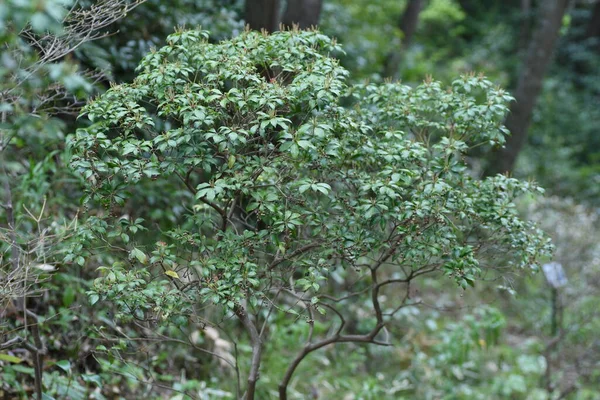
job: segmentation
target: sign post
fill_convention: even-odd
[[[557,262],[552,262],[541,266],[547,282],[551,289],[552,303],[552,317],[551,332],[554,337],[560,328],[559,324],[562,325],[562,309],[559,300],[559,288],[565,286],[568,282],[563,268],[561,264]]]

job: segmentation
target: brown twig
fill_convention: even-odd
[[[268,268],[270,270],[274,268],[280,264],[293,258],[297,256],[305,253],[315,248],[321,247],[322,243],[312,243],[307,245],[306,245],[297,249],[291,253],[286,257],[276,257],[273,261]]]

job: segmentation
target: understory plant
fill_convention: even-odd
[[[500,175],[480,180],[470,175],[467,154],[471,148],[502,143],[506,131],[502,124],[511,97],[481,76],[465,75],[446,87],[430,79],[413,88],[396,83],[348,85],[348,73],[333,56],[341,51],[335,41],[315,31],[286,31],[268,35],[250,31],[216,44],[208,42],[208,32],[188,29],[169,36],[166,45],[143,58],[133,83],[115,85],[84,108],[90,127],[78,130],[70,144],[74,154],[70,164],[87,182],[88,217],[81,248],[92,262],[95,252],[109,252],[90,293],[90,302],[111,301],[121,310],[118,319],[138,322],[150,331],[159,325],[216,330],[237,344],[229,357],[215,351],[211,353],[234,372],[238,398],[255,399],[261,366],[261,356],[272,337],[298,324],[308,326],[306,337],[288,361],[277,388],[279,399],[286,399],[293,373],[306,356],[328,345],[350,342],[387,346],[393,344],[393,334],[386,327],[403,307],[420,303],[410,288],[414,281],[426,275],[455,280],[459,291],[467,289],[483,277],[489,279],[517,269],[534,269],[551,248],[547,239],[531,224],[519,218],[513,201],[520,195],[540,191],[535,185]],[[143,206],[145,193],[159,190],[160,203],[179,210],[167,221]],[[367,305],[369,312],[356,313],[355,304]],[[248,352],[237,343],[250,343]]]

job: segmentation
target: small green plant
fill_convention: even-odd
[[[308,324],[307,337],[289,361],[278,385],[279,397],[284,400],[294,371],[307,355],[330,344],[348,342],[387,345],[386,326],[402,307],[412,304],[410,283],[425,275],[447,275],[463,290],[475,285],[482,272],[503,274],[507,269],[536,268],[538,260],[550,250],[549,242],[536,228],[519,218],[513,200],[521,194],[539,191],[535,185],[502,176],[478,180],[469,175],[465,154],[473,147],[501,143],[506,132],[501,123],[511,97],[481,76],[466,75],[445,88],[431,79],[414,88],[394,83],[348,86],[347,73],[330,54],[341,51],[334,41],[317,32],[290,31],[267,35],[249,31],[232,40],[212,45],[204,31],[180,31],[167,38],[168,45],[145,56],[132,83],[117,85],[87,105],[84,112],[92,125],[77,132],[70,145],[75,153],[70,164],[88,183],[87,205],[96,200],[106,207],[88,219],[89,250],[99,245],[111,251],[114,263],[103,268],[90,293],[91,302],[108,300],[120,307],[118,317],[186,327],[196,323],[236,333],[235,320],[243,327],[250,344],[249,351],[235,352],[231,366],[237,373],[237,391],[247,399],[255,398],[263,350],[270,340],[271,324]],[[162,189],[163,201],[184,210],[158,232],[151,215],[140,215],[132,206],[151,185]],[[363,302],[369,311],[355,315],[349,301]],[[152,244],[146,239],[160,237]]]

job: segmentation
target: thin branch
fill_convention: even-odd
[[[273,261],[268,268],[270,270],[274,268],[280,264],[293,258],[297,256],[305,253],[315,248],[321,247],[322,243],[313,243],[306,245],[297,249],[285,257],[276,257]]]
[[[335,297],[327,294],[322,294],[318,297],[323,298],[329,300],[333,302],[340,302],[359,295],[363,294],[371,289],[371,285],[359,291],[350,293],[350,294],[339,297]]]
[[[12,194],[9,175],[3,162],[4,183],[4,187],[6,198],[3,207],[6,211],[6,215],[9,231],[11,254],[11,261],[12,271],[15,272],[19,270],[19,251],[17,245],[17,235],[15,223],[13,203],[12,200]]]
[[[259,377],[259,369],[261,360],[262,346],[260,335],[256,328],[255,324],[250,319],[246,310],[239,304],[234,310],[235,314],[242,323],[249,335],[252,349],[252,356],[250,369],[247,381],[247,389],[243,398],[246,400],[254,400],[256,388],[256,383]]]
[[[1,99],[10,103],[18,101],[22,96],[14,92],[18,89],[34,75],[47,65],[59,61],[85,43],[107,37],[110,33],[102,30],[125,16],[132,10],[147,0],[102,0],[94,2],[89,8],[78,8],[74,7],[69,10],[62,22],[63,30],[59,35],[48,33],[41,35],[32,31],[30,26],[18,33],[39,53],[39,59],[26,68],[26,73],[18,77],[14,76],[13,86],[0,94]],[[67,95],[64,87],[58,84],[48,89],[55,92],[52,96],[46,93],[40,94],[41,101],[35,108],[39,108],[43,105],[61,96],[65,98],[73,98],[73,105],[78,103],[74,96]],[[14,49],[18,53],[21,49]],[[43,99],[46,95],[47,99]]]
[[[4,350],[18,345],[22,343],[23,343],[24,339],[20,336],[15,336],[15,337],[5,342],[0,344],[0,350]]]
[[[378,298],[380,286],[378,285],[377,270],[372,268],[371,272],[372,284],[372,288],[371,299],[373,304],[373,308],[375,312],[375,316],[378,324],[383,324],[383,316]]]
[[[371,265],[371,269],[376,271],[382,265],[389,260],[389,258],[393,256],[404,238],[405,235],[398,235],[391,246],[383,253],[376,263],[372,266]]]
[[[340,324],[336,331],[334,335],[339,336],[344,328],[346,324],[346,321],[343,315],[334,307],[329,304],[328,304],[321,302],[320,305],[330,310],[336,314],[340,319]]]
[[[383,324],[377,324],[368,334],[360,335],[335,335],[315,343],[307,344],[291,363],[288,368],[279,386],[279,400],[287,400],[287,388],[292,376],[296,369],[306,356],[312,352],[328,345],[336,343],[370,343],[385,346],[389,346],[389,343],[376,340],[375,338],[384,326]]]
[[[277,298],[281,292],[283,288],[280,288],[275,295],[273,299],[269,301],[270,303],[269,309],[262,326],[259,335],[262,339],[264,333],[271,314],[274,308],[276,307],[274,303]]]

